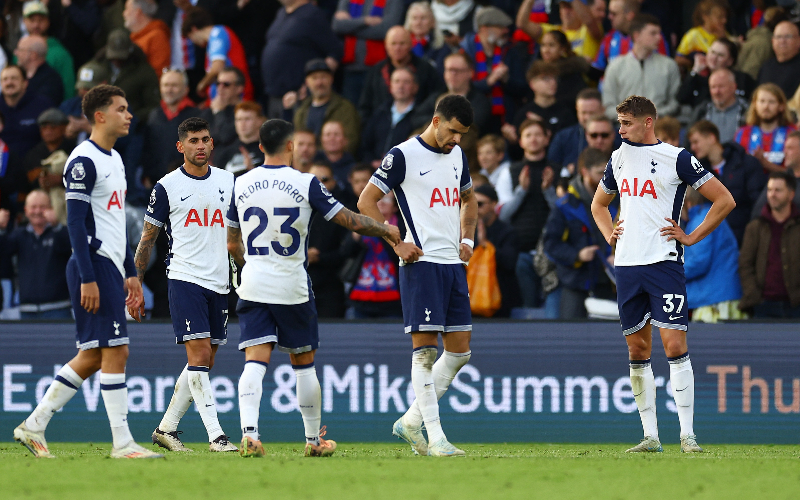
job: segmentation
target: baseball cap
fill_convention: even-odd
[[[124,29],[115,29],[109,34],[106,46],[106,56],[108,59],[125,60],[129,57],[133,50],[133,43],[130,39],[129,33]]]
[[[478,27],[485,26],[495,26],[506,27],[513,24],[513,20],[504,12],[497,7],[489,6],[479,10],[475,17],[475,22]]]
[[[327,64],[324,59],[312,59],[306,63],[305,68],[305,75],[307,76],[314,72],[321,71],[325,71],[329,73],[333,73],[330,68]]]
[[[67,115],[58,108],[49,108],[40,114],[37,119],[37,124],[41,126],[45,124],[54,124],[58,125],[63,124],[67,124],[69,121]]]
[[[77,76],[75,87],[77,89],[90,89],[104,82],[107,82],[109,78],[109,71],[104,65],[96,61],[92,60],[80,67]]]
[[[45,4],[39,1],[27,1],[23,6],[23,17],[27,18],[27,17],[38,14],[41,15],[48,16],[49,12]]]

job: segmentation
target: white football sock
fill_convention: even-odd
[[[415,392],[416,400],[426,428],[429,442],[435,442],[445,437],[440,421],[438,402],[434,385],[433,366],[437,353],[436,346],[424,346],[414,350],[412,354],[411,381]]]
[[[224,434],[218,420],[215,401],[208,374],[209,368],[204,366],[188,366],[188,382],[190,390],[208,434],[209,442],[213,442],[215,439]]]
[[[60,409],[76,394],[78,389],[84,381],[69,365],[64,365],[55,376],[55,379],[48,389],[40,402],[31,414],[26,420],[26,426],[30,429],[37,432],[44,432],[54,413]]]
[[[114,448],[120,448],[126,445],[133,440],[127,421],[128,407],[128,392],[125,380],[126,377],[124,373],[104,373],[100,372],[100,382],[101,392],[111,427]]]
[[[179,423],[181,419],[189,408],[193,400],[188,382],[188,363],[177,379],[172,397],[168,407],[158,427],[162,432],[173,432],[177,430]]]
[[[258,361],[247,361],[244,366],[244,369],[238,383],[239,407],[242,432],[244,437],[249,437],[254,440],[259,440],[258,424],[262,390],[263,379],[269,364]]]
[[[649,359],[642,361],[630,361],[630,376],[632,389],[643,426],[644,436],[658,439],[658,432],[655,400],[656,402],[656,390],[654,377]]]
[[[312,364],[294,367],[296,378],[296,392],[298,405],[304,422],[305,434],[307,442],[318,446],[321,418],[321,390],[314,365]]]
[[[432,370],[434,384],[437,400],[441,398],[446,392],[455,377],[462,367],[468,363],[471,356],[471,351],[463,353],[453,353],[445,350],[434,364]],[[423,418],[416,399],[404,416],[404,423],[410,427],[417,428],[423,424]]]
[[[677,408],[681,431],[679,436],[684,437],[693,433],[694,391],[694,377],[691,363],[688,352],[683,355],[673,358],[669,358],[670,374],[670,378],[673,395]]]

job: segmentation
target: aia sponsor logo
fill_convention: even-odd
[[[454,206],[458,206],[460,201],[459,196],[459,189],[457,188],[447,188],[434,188],[431,195],[430,204],[430,208],[434,208],[435,204],[440,204],[446,207]]]
[[[619,191],[621,197],[624,193],[630,196],[644,197],[646,195],[650,195],[653,199],[657,199],[657,195],[652,181],[648,179],[644,180],[641,180],[637,178],[633,178],[631,183],[629,183],[628,179],[623,179]],[[638,188],[641,184],[641,190]]]
[[[211,217],[209,222],[209,209],[207,208],[202,211],[203,216],[201,220],[200,213],[195,209],[191,209],[188,214],[184,226],[187,227],[191,224],[195,224],[201,227],[212,227],[216,224],[224,228],[224,221],[222,213],[220,209],[216,209]]]

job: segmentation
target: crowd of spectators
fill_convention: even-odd
[[[631,94],[643,95],[655,103],[660,114],[655,129],[659,140],[689,149],[731,192],[738,206],[709,238],[685,251],[688,303],[698,321],[755,317],[800,317],[800,198],[795,181],[800,172],[800,2],[785,0],[660,2],[655,0],[278,0],[1,0],[0,33],[0,270],[6,307],[16,301],[24,318],[69,316],[63,267],[69,254],[61,176],[67,156],[91,131],[79,104],[91,87],[108,82],[124,89],[134,118],[129,135],[116,143],[126,165],[129,230],[135,234],[153,184],[182,162],[175,148],[178,124],[190,116],[208,119],[215,143],[211,164],[239,175],[261,164],[257,129],[268,118],[284,118],[296,125],[294,168],[314,175],[347,206],[355,210],[358,196],[389,149],[426,128],[439,99],[450,94],[464,95],[472,104],[476,120],[461,142],[472,173],[480,216],[475,245],[492,247],[501,300],[493,316],[586,318],[585,298],[615,300],[613,251],[599,233],[588,207],[612,151],[620,145],[614,106]],[[321,317],[400,317],[397,256],[379,239],[350,234],[317,217],[309,234],[308,265]],[[169,251],[167,235],[162,235],[146,278],[152,317],[168,312],[164,258]],[[699,193],[688,192],[682,219],[688,232],[701,221],[710,206]],[[378,203],[385,218],[402,227],[404,220],[391,193]],[[134,248],[139,235],[129,235]]]

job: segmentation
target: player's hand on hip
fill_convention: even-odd
[[[667,236],[667,241],[676,240],[685,245],[690,246],[695,242],[691,240],[690,236],[685,234],[685,233],[678,223],[672,219],[664,217],[672,225],[661,228],[660,232],[662,236]]]
[[[464,243],[460,243],[460,251],[459,256],[462,261],[466,263],[469,261],[473,254],[473,249],[468,245]]]
[[[94,314],[99,310],[100,301],[99,290],[97,282],[81,283],[81,306],[88,312]]]
[[[607,240],[607,242],[610,246],[614,246],[616,241],[620,239],[624,230],[622,226],[623,220],[619,220],[613,230],[612,233]]]
[[[128,310],[131,316],[138,322],[140,322],[144,311],[144,299],[142,287],[137,277],[131,277],[126,279],[127,296],[125,302],[128,307]]]
[[[413,263],[417,261],[420,257],[424,255],[421,249],[416,246],[415,244],[406,242],[401,242],[394,246],[395,253],[406,263]]]

